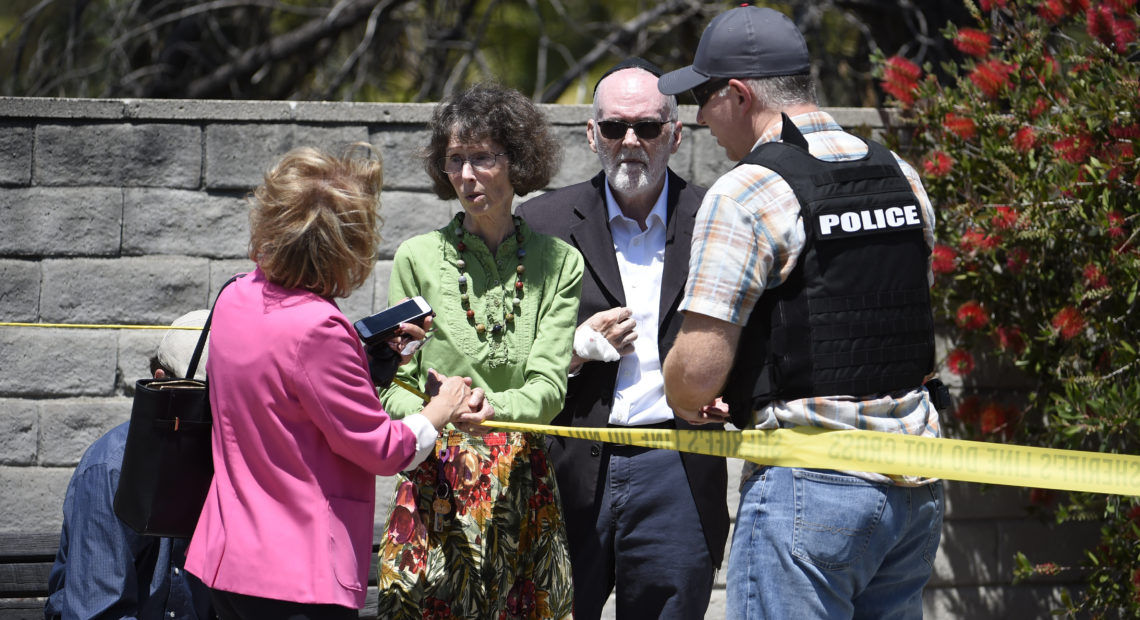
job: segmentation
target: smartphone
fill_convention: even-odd
[[[387,339],[392,336],[401,323],[413,323],[422,326],[425,317],[434,314],[429,304],[420,296],[416,296],[388,308],[380,312],[359,320],[353,324],[364,344],[371,345]]]

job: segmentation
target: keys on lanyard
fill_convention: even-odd
[[[442,449],[439,455],[437,482],[435,489],[435,498],[432,504],[433,520],[433,531],[443,532],[444,519],[453,512],[454,508],[452,500],[452,490],[444,474],[445,465],[452,457],[456,450],[450,446],[449,440],[449,446]]]

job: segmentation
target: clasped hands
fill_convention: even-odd
[[[430,399],[421,412],[439,430],[449,423],[463,432],[480,435],[489,431],[481,423],[494,417],[494,409],[482,388],[471,388],[471,379],[467,377],[447,376],[429,368],[425,392]],[[394,335],[385,342],[386,346],[374,346],[369,349],[370,370],[375,384],[382,386],[389,386],[398,366],[408,362],[421,345],[430,337],[431,319],[429,315],[422,326],[403,322]]]

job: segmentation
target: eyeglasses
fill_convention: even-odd
[[[641,139],[648,140],[655,139],[660,136],[664,125],[674,121],[640,121],[633,123],[611,120],[597,122],[601,135],[605,138],[611,140],[624,139],[629,129],[633,129],[636,136]]]
[[[724,78],[710,80],[692,89],[691,92],[695,99],[697,107],[703,107],[711,97],[728,85],[728,79]]]
[[[475,170],[490,170],[496,166],[498,157],[507,155],[507,153],[499,153],[479,152],[466,159],[459,155],[454,155],[442,157],[437,160],[437,167],[446,174],[457,174],[462,172],[464,164],[469,163]]]

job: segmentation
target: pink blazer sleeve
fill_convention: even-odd
[[[310,331],[299,343],[296,355],[295,393],[302,407],[311,414],[313,423],[320,429],[334,452],[364,469],[378,475],[390,476],[402,470],[411,460],[415,451],[415,439],[411,430],[403,424],[391,420],[381,409],[375,388],[368,373],[364,350],[355,335],[348,332],[340,321],[330,318]],[[389,433],[376,433],[377,426],[385,424],[392,426]]]

